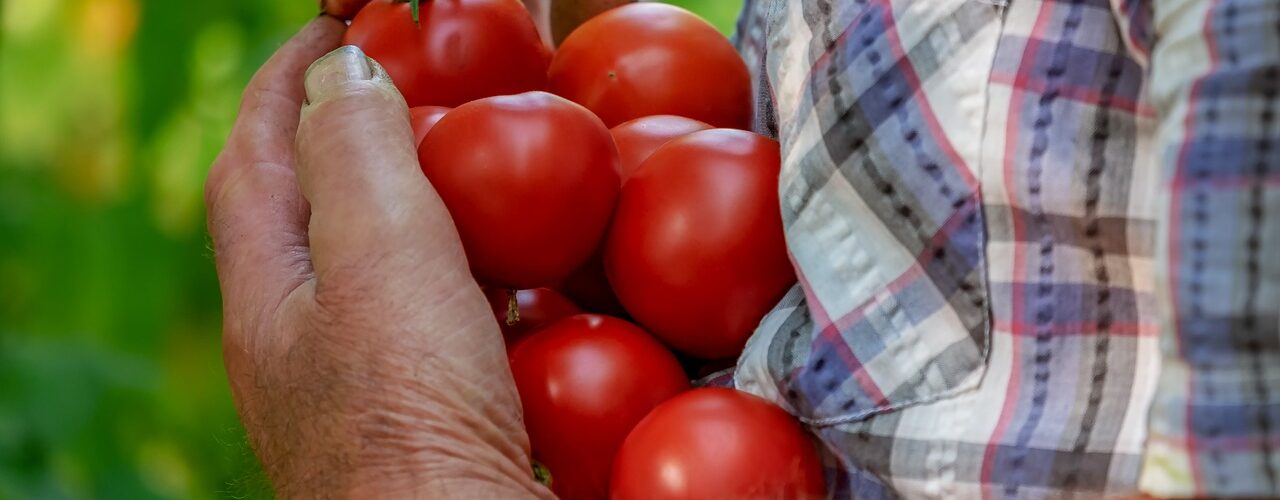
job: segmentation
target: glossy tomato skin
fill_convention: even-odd
[[[410,115],[411,123],[415,138],[415,148],[419,146],[429,131],[451,108],[436,106],[422,106],[409,109]]]
[[[697,131],[712,128],[703,122],[673,115],[655,115],[634,119],[619,125],[610,130],[619,153],[620,163],[620,172],[623,182],[657,149],[670,140]],[[626,311],[618,300],[607,279],[603,262],[603,248],[583,266],[557,287],[567,295],[593,312],[619,316],[626,315]]]
[[[474,275],[482,285],[511,289],[526,289],[556,285],[584,263],[597,248],[607,226],[618,195],[617,153],[606,127],[585,108],[543,91],[487,98],[467,103],[447,113],[432,129],[418,150],[421,167],[447,206],[458,230]]]
[[[799,423],[783,410],[756,396],[726,388],[702,388],[679,395],[658,406],[635,427],[622,446],[615,460],[611,484],[611,498],[615,500],[648,499],[764,498],[819,499],[825,496],[823,471],[814,444]]]
[[[745,64],[730,42],[711,25],[694,14],[678,7],[657,3],[634,3],[609,10],[582,24],[559,47],[549,68],[549,89],[592,110],[610,127],[638,117],[662,114],[685,116],[719,127],[748,128],[753,110],[750,78]]]
[[[610,132],[613,137],[620,156],[621,176],[624,182],[640,165],[646,159],[661,146],[674,139],[691,133],[712,128],[710,125],[693,119],[671,115],[654,115],[631,120],[613,127]]]
[[[620,319],[599,315],[578,315],[561,320],[535,332],[516,345],[510,356],[512,370],[521,399],[534,458],[550,469],[552,490],[563,499],[604,498],[607,494],[613,456],[634,425],[660,403],[688,389],[688,382],[673,355],[640,328]]]
[[[735,358],[758,323],[796,280],[787,256],[778,199],[779,149],[777,142],[747,131],[715,129],[692,133],[671,141],[657,150],[625,184],[606,243],[605,264],[608,278],[621,302],[633,318],[671,346],[687,354],[704,359]]]
[[[519,0],[434,0],[420,2],[419,25],[414,24],[409,3],[390,0],[372,0],[356,15],[344,36],[343,43],[356,45],[385,68],[410,107],[429,105],[454,107],[478,98],[544,89],[550,52],[543,43],[532,19]]]
[[[321,0],[322,10],[329,15],[344,20],[349,20],[358,12],[365,2],[361,0]]]
[[[520,319],[515,323],[510,325],[506,322],[509,300],[509,290],[485,287],[484,292],[509,348],[532,331],[564,318],[584,312],[575,303],[559,293],[549,288],[539,288],[515,291]]]

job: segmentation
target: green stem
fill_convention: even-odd
[[[420,15],[420,4],[429,0],[392,0],[398,3],[410,3],[411,9],[411,15],[415,25],[419,25]]]
[[[535,480],[541,484],[549,488],[552,486],[552,476],[550,471],[547,467],[536,460],[531,460],[531,463]]]

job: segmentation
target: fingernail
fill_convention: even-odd
[[[369,60],[359,48],[353,45],[347,45],[336,49],[322,57],[313,63],[308,70],[305,77],[305,88],[309,102],[313,103],[325,100],[347,88],[350,82],[368,80],[374,75]]]

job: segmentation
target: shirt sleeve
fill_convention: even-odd
[[[772,90],[766,65],[768,49],[769,16],[776,3],[768,0],[745,0],[736,25],[733,42],[748,68],[752,84],[754,103],[752,129],[756,132],[774,139],[778,138],[776,114]]]
[[[1160,121],[1156,145],[1162,174],[1157,203],[1160,208],[1157,273],[1160,283],[1162,371],[1151,413],[1141,483],[1144,492],[1160,496],[1236,496],[1265,497],[1280,494],[1280,262],[1280,3],[1275,0],[1112,0],[1122,32],[1129,33],[1136,51],[1150,56],[1149,90]]]

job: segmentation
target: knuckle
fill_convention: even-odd
[[[437,282],[441,279],[458,280],[450,269],[442,268],[437,272],[429,272],[421,268],[423,256],[401,251],[374,251],[327,266],[317,276],[315,296],[317,326],[327,330],[368,334],[374,331],[382,332],[414,327],[421,319],[420,309],[426,304],[451,298],[461,286]]]

